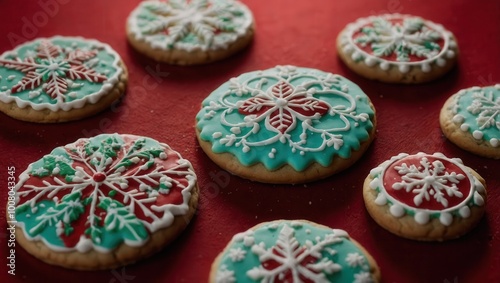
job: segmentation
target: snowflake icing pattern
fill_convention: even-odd
[[[413,201],[415,205],[420,206],[424,201],[430,201],[431,196],[444,207],[448,207],[448,201],[446,197],[455,197],[462,198],[463,196],[457,185],[461,180],[465,179],[465,175],[446,171],[447,169],[440,160],[436,160],[430,163],[428,159],[425,157],[420,160],[420,166],[418,167],[413,164],[409,166],[405,163],[395,168],[402,177],[402,182],[393,183],[393,189],[398,190],[405,189],[406,192],[411,192],[416,195],[414,196]]]
[[[224,136],[221,132],[214,132],[212,137],[227,147],[241,147],[243,152],[248,152],[253,147],[258,147],[278,142],[288,144],[293,152],[299,151],[301,155],[307,152],[319,152],[330,146],[338,151],[344,144],[342,132],[349,131],[354,123],[369,121],[369,115],[365,113],[356,113],[356,102],[353,97],[347,94],[348,88],[340,85],[338,77],[331,74],[323,76],[299,73],[290,67],[286,68],[277,68],[278,74],[257,76],[242,82],[236,78],[229,80],[229,91],[216,101],[212,101],[204,108],[205,112],[204,119],[211,120],[219,111],[222,125],[230,127],[232,133]],[[327,115],[339,117],[343,125],[327,128],[316,128],[320,118]],[[313,97],[316,94],[324,94],[341,97],[347,104],[332,105],[321,99]],[[262,129],[262,123],[265,129],[276,134],[265,140],[258,140],[257,135]],[[309,134],[320,135],[322,142],[314,146],[307,145]],[[226,117],[235,111],[244,116],[242,122],[235,122]],[[307,78],[307,82],[295,87],[289,82]],[[300,120],[301,132],[298,138],[290,133],[295,130]],[[278,82],[263,90],[270,80],[274,80]],[[240,101],[234,102],[234,97]],[[323,89],[317,89],[319,85]],[[245,99],[246,95],[251,97]]]
[[[235,28],[232,23],[234,18],[241,15],[243,13],[232,4],[220,5],[216,5],[207,0],[170,0],[166,2],[150,2],[145,4],[144,7],[155,16],[138,16],[142,24],[140,28],[141,32],[148,35],[155,35],[160,34],[166,37],[166,43],[169,48],[173,48],[175,43],[180,42],[184,39],[190,36],[194,36],[202,44],[210,47],[216,35],[221,32],[233,32]]]
[[[341,271],[341,266],[328,259],[324,258],[321,253],[329,246],[344,241],[340,238],[332,234],[325,235],[323,239],[318,238],[315,243],[308,241],[301,247],[294,235],[294,230],[288,226],[284,225],[279,235],[275,246],[268,248],[262,243],[254,245],[251,250],[254,254],[258,255],[261,265],[252,269],[247,272],[247,276],[255,280],[260,280],[263,282],[308,282],[325,283],[329,281],[326,275]]]
[[[493,91],[491,91],[487,94],[484,92],[476,92],[472,94],[473,99],[472,104],[467,107],[467,111],[477,116],[476,121],[478,126],[480,130],[486,129],[491,127],[495,127],[500,131],[500,96],[495,99]]]
[[[361,35],[354,38],[354,42],[363,47],[369,45],[372,50],[374,56],[379,57],[387,57],[395,54],[398,62],[410,62],[410,54],[420,58],[428,59],[435,57],[439,52],[441,48],[437,41],[443,38],[439,33],[426,27],[422,19],[418,18],[405,18],[402,23],[390,21],[380,17],[374,18],[371,25],[360,28]]]
[[[65,102],[68,88],[73,85],[72,80],[85,80],[94,83],[101,83],[107,80],[106,76],[98,73],[90,67],[91,60],[95,58],[98,53],[97,49],[86,50],[77,48],[73,49],[69,48],[62,48],[54,44],[48,40],[42,40],[38,45],[35,52],[27,52],[26,57],[23,59],[16,57],[9,59],[0,59],[0,65],[10,69],[14,69],[24,73],[24,77],[15,85],[11,88],[11,95],[26,90],[33,90],[42,85],[43,89],[51,98],[61,102]],[[30,99],[35,95],[30,94]]]
[[[178,194],[189,186],[188,180],[195,178],[189,164],[181,158],[172,166],[164,167],[167,157],[164,147],[159,144],[155,146],[147,146],[147,141],[142,138],[126,143],[118,140],[115,135],[101,141],[99,145],[93,144],[87,140],[68,145],[58,152],[44,157],[42,170],[38,169],[30,172],[33,176],[17,190],[17,194],[20,200],[16,212],[29,218],[36,217],[36,222],[25,227],[30,236],[45,235],[51,226],[55,226],[57,236],[64,240],[65,246],[72,247],[90,241],[97,246],[109,248],[103,241],[103,234],[108,233],[119,233],[128,244],[141,244],[149,237],[148,233],[169,225],[166,220],[169,209],[163,204],[172,192]],[[78,232],[75,226],[79,219],[86,219],[83,230]],[[36,215],[39,209],[45,209],[44,213]],[[82,233],[82,236],[76,235],[72,232]],[[45,210],[48,205],[52,206]]]

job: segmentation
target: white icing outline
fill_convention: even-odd
[[[394,14],[387,14],[376,16],[372,16],[358,19],[353,23],[348,24],[342,33],[340,38],[340,42],[343,52],[347,55],[354,57],[361,56],[359,61],[354,59],[357,63],[361,62],[370,67],[378,65],[382,70],[386,71],[392,66],[397,66],[400,73],[408,73],[411,67],[420,67],[423,72],[430,72],[435,63],[439,66],[444,66],[446,58],[455,57],[457,52],[457,44],[452,33],[444,28],[443,26],[417,16],[396,13]],[[357,45],[353,40],[353,34],[359,30],[359,28],[372,23],[373,20],[377,18],[382,18],[386,20],[391,20],[397,18],[421,18],[425,26],[428,26],[440,34],[445,43],[437,56],[420,61],[412,62],[406,62],[390,61],[368,53],[361,49]],[[454,52],[453,56],[448,55],[448,51]]]
[[[484,192],[485,189],[481,182],[465,167],[460,159],[456,158],[451,159],[440,153],[429,154],[421,152],[414,155],[403,153],[392,157],[375,168],[371,170],[370,175],[373,179],[370,183],[370,189],[379,191],[374,202],[379,206],[388,205],[391,215],[397,218],[403,217],[409,211],[414,212],[414,218],[417,223],[422,225],[429,222],[431,214],[439,214],[439,220],[443,225],[448,226],[452,223],[455,213],[459,213],[464,219],[470,216],[470,206],[468,203],[472,201],[475,206],[484,206],[484,200],[478,192]],[[422,209],[410,206],[396,199],[389,194],[383,184],[383,178],[387,169],[394,163],[409,156],[431,156],[435,158],[445,160],[460,168],[465,174],[471,185],[469,193],[462,202],[454,206],[440,210]]]
[[[179,159],[177,164],[186,168],[186,174],[185,178],[189,184],[181,191],[183,199],[183,204],[166,204],[160,207],[164,213],[161,219],[156,219],[158,225],[140,220],[148,230],[148,233],[151,234],[163,228],[169,227],[173,222],[176,216],[186,215],[190,209],[189,202],[197,181],[197,177],[190,162],[182,157],[180,153],[170,148],[167,144],[159,142],[153,139],[148,138],[157,142],[166,151],[170,151],[176,155]],[[93,249],[99,252],[105,253],[113,251],[115,249],[108,249],[94,244],[91,239],[86,237],[82,234],[78,243],[73,247],[64,247],[52,245],[40,234],[32,237],[27,233],[24,222],[17,221],[16,226],[21,228],[26,239],[30,241],[42,241],[46,246],[55,251],[60,252],[66,252],[77,251],[83,253],[87,252]],[[19,180],[14,189],[16,193],[15,198],[16,208],[20,200],[17,192],[30,177],[30,172],[32,172],[32,164],[30,164],[26,170],[19,175]],[[123,243],[133,247],[139,247],[145,244],[149,239],[149,237],[141,242],[132,242],[125,238]],[[137,138],[135,141],[145,137],[126,134],[102,134],[112,136],[117,135],[121,138],[130,137]],[[66,147],[75,145],[90,139],[86,138],[81,138],[74,142],[61,147]],[[123,144],[127,144],[126,139]]]
[[[111,66],[116,69],[116,73],[111,77],[102,83],[101,89],[97,92],[85,96],[80,99],[67,102],[63,102],[58,100],[56,104],[45,103],[35,104],[30,101],[23,100],[16,96],[10,94],[10,89],[4,92],[0,91],[0,101],[4,103],[10,103],[15,102],[19,108],[23,108],[30,107],[37,111],[48,109],[54,112],[61,110],[64,111],[69,111],[72,109],[79,109],[84,107],[87,103],[94,104],[98,102],[102,97],[108,94],[119,81],[119,78],[124,71],[119,65],[121,58],[117,52],[110,47],[112,46],[93,39],[87,39],[82,37],[62,36],[52,36],[54,37],[42,38],[37,38],[31,41],[23,43],[15,48],[0,55],[0,58],[4,58],[10,55],[13,55],[17,57],[19,49],[27,45],[31,45],[44,40],[53,42],[54,40],[69,41],[75,40],[84,42],[90,45],[94,45],[104,50],[115,58]]]
[[[167,40],[169,36],[163,35],[159,35],[156,33],[150,35],[142,33],[138,23],[139,15],[144,7],[142,6],[155,2],[168,6],[168,2],[157,0],[152,1],[143,1],[132,11],[127,20],[127,25],[130,32],[134,37],[134,39],[145,42],[150,46],[156,49],[167,51],[176,50],[183,50],[188,52],[192,52],[198,50],[206,51],[211,50],[227,49],[230,45],[246,35],[252,26],[253,24],[253,15],[249,8],[239,1],[229,1],[223,0],[224,3],[235,6],[243,12],[245,20],[241,26],[235,27],[235,30],[231,32],[232,36],[226,40],[216,42],[215,40],[210,42],[210,44],[201,44],[185,43],[178,41],[172,41],[173,47],[169,47]],[[220,0],[207,0],[211,5],[214,2],[221,2]]]

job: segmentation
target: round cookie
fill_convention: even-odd
[[[126,68],[119,55],[108,45],[95,40],[86,39],[79,37],[68,37],[57,36],[49,38],[40,38],[20,45],[13,50],[3,53],[0,57],[0,111],[14,118],[25,121],[43,123],[52,123],[76,120],[93,115],[105,109],[122,96],[125,91],[128,78]]]
[[[462,90],[450,97],[445,103],[440,112],[440,126],[445,136],[451,141],[463,149],[481,156],[497,159],[500,159],[500,83],[494,86],[480,87],[474,87]]]
[[[80,139],[63,147],[58,147],[41,159],[29,165],[28,169],[22,173],[16,186],[16,204],[15,213],[8,211],[7,220],[16,220],[16,239],[19,244],[34,256],[47,263],[74,269],[88,270],[113,268],[135,262],[160,250],[178,236],[194,215],[198,200],[198,190],[196,176],[190,163],[169,147],[150,138],[131,135],[105,134],[88,139]]]
[[[416,16],[396,14],[385,14],[360,19],[347,25],[340,33],[337,39],[337,49],[339,57],[351,70],[364,77],[390,83],[421,83],[433,80],[445,74],[455,65],[458,54],[458,47],[453,34],[440,25]]]
[[[253,38],[254,30],[254,21],[251,11],[239,1],[229,0],[167,0],[165,1],[144,1],[132,12],[127,21],[127,34],[130,44],[138,51],[158,61],[179,65],[191,65],[208,63],[226,58],[247,46]]]
[[[415,240],[430,241],[439,241],[456,238],[468,232],[479,222],[485,211],[486,193],[485,182],[475,171],[463,165],[461,160],[457,158],[448,158],[440,153],[431,154],[421,153],[410,155],[402,153],[381,164],[370,172],[364,183],[363,194],[366,207],[369,213],[376,222],[387,230],[399,236]]]
[[[335,229],[304,220],[279,220],[262,223],[242,233],[236,234],[230,242],[213,262],[208,282],[215,283],[274,282],[363,282],[368,283],[380,281],[380,270],[372,256],[343,230]]]
[[[340,76],[313,69],[290,66],[278,66],[271,69],[246,73],[231,79],[210,94],[202,103],[202,108],[197,116],[197,137],[202,148],[209,157],[222,168],[234,174],[251,180],[269,183],[301,183],[324,178],[347,168],[362,156],[374,138],[375,130],[375,111],[369,99],[357,85]]]

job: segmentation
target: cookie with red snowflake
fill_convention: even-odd
[[[337,49],[340,59],[353,71],[366,78],[392,83],[420,83],[433,80],[444,75],[455,65],[458,55],[458,48],[456,40],[453,34],[440,25],[416,16],[396,14],[386,14],[359,19],[347,25],[340,33],[337,39]]]
[[[160,1],[143,1],[130,15],[127,22],[127,34],[129,42],[136,50],[158,61],[179,65],[191,65],[208,63],[226,58],[246,47],[253,40],[254,28],[254,20],[251,12],[242,2],[234,0],[162,0]]]
[[[16,198],[15,211],[7,210],[7,220],[16,220],[16,240],[20,245],[37,258],[48,263],[74,269],[105,269],[128,264],[149,256],[158,251],[177,237],[188,224],[194,215],[198,200],[197,178],[189,161],[184,159],[167,145],[150,138],[131,135],[105,134],[87,139],[80,139],[73,143],[55,149],[49,154],[29,165],[28,169],[21,174],[15,189]]]
[[[364,183],[363,195],[366,207],[369,213],[376,222],[384,228],[395,234],[406,238],[425,241],[439,241],[456,238],[470,231],[481,219],[485,211],[486,197],[486,184],[482,177],[470,168],[465,166],[459,158],[449,158],[440,153],[429,154],[423,153],[412,155],[402,153],[384,162],[370,172]]]
[[[212,266],[209,281],[215,283],[273,282],[280,283],[291,282],[343,282],[374,283],[380,281],[380,270],[372,256],[357,242],[351,238],[345,231],[328,227],[304,220],[279,220],[262,223],[244,232],[236,234],[215,260]]]
[[[202,108],[197,116],[197,137],[202,148],[212,160],[227,171],[247,179],[268,183],[302,183],[324,178],[347,168],[359,159],[367,149],[374,137],[376,125],[375,110],[368,97],[357,85],[341,76],[313,69],[290,66],[278,66],[267,70],[250,72],[231,79],[212,92],[202,103]]]
[[[33,122],[44,123],[62,122],[80,119],[97,113],[107,108],[124,93],[128,78],[126,68],[119,55],[108,45],[95,40],[86,39],[78,37],[68,37],[56,36],[49,38],[40,38],[23,44],[0,55],[0,111],[16,119]]]
[[[500,159],[500,84],[483,87],[474,87],[461,90],[457,93],[449,97],[443,106],[440,113],[440,126],[445,136],[456,145],[463,149],[478,155],[496,159]]]

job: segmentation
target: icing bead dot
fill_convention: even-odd
[[[420,224],[426,224],[429,220],[430,216],[429,213],[422,211],[418,211],[420,212],[416,212],[414,217],[416,222]]]
[[[442,212],[439,219],[442,224],[447,226],[451,225],[452,221],[453,221],[453,217],[450,213],[444,212]]]
[[[463,206],[463,207],[459,209],[459,213],[461,217],[466,218],[468,218],[469,217],[471,212],[469,207],[467,206]]]
[[[422,71],[425,72],[430,72],[431,69],[430,64],[426,63],[423,63],[421,67]]]
[[[398,67],[401,73],[407,73],[409,71],[410,67],[407,65],[399,65],[399,67]]]
[[[389,69],[389,63],[387,62],[382,62],[380,63],[380,67],[382,70],[386,70],[385,71]]]
[[[481,131],[477,130],[475,131],[474,131],[472,135],[473,135],[474,138],[478,140],[482,139],[483,135],[483,133]]]
[[[390,208],[390,211],[392,215],[398,218],[403,216],[405,215],[405,211],[403,207],[402,206],[397,204],[393,204]]]
[[[469,127],[469,125],[467,124],[462,124],[460,127],[461,130],[464,131],[468,131]]]
[[[458,114],[454,116],[452,120],[453,122],[458,124],[463,123],[464,119],[464,116]]]
[[[446,65],[446,60],[442,58],[438,58],[436,62],[438,66],[443,67]]]
[[[448,50],[446,54],[447,58],[451,58],[455,57],[455,52],[451,50]]]
[[[490,144],[494,147],[498,147],[500,144],[498,139],[494,138],[490,139]]]

